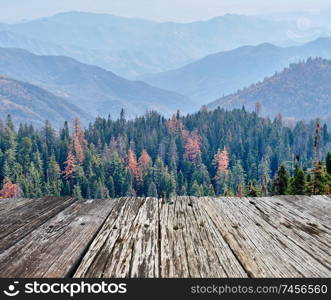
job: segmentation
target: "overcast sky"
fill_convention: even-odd
[[[0,22],[16,22],[25,19],[32,19],[52,15],[59,12],[72,11],[72,10],[102,13],[107,13],[122,16],[143,18],[160,21],[173,21],[184,22],[211,18],[229,13],[248,14],[258,14],[274,12],[307,11],[331,10],[331,0],[0,0]]]

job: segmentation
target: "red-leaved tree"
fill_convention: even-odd
[[[214,157],[214,163],[216,166],[218,172],[221,171],[225,172],[228,170],[229,164],[229,155],[228,151],[226,147],[224,147],[224,150],[222,150],[218,149],[218,150]]]
[[[201,138],[197,132],[190,132],[184,129],[183,134],[185,151],[184,155],[186,159],[187,159],[193,162],[197,160],[197,159],[201,153]]]
[[[144,171],[148,169],[151,165],[151,158],[147,152],[146,150],[143,150],[139,158],[138,162],[138,166],[140,171]]]
[[[128,167],[130,171],[133,176],[133,177],[137,179],[139,176],[139,168],[137,162],[136,157],[132,149],[130,148],[128,151]]]
[[[74,120],[73,127],[73,132],[72,136],[73,144],[76,156],[77,159],[79,163],[83,163],[84,159],[84,150],[87,146],[87,142],[84,136],[84,132],[80,124],[80,120],[81,119],[77,118]]]
[[[0,198],[17,198],[21,197],[22,192],[19,184],[16,184],[12,183],[10,179],[5,179],[5,182],[2,189],[0,191]]]
[[[73,177],[76,167],[76,160],[74,155],[73,154],[73,150],[71,145],[68,150],[67,159],[64,163],[65,164],[65,168],[63,172],[63,177],[67,180],[71,179]]]
[[[172,117],[168,122],[168,128],[172,131],[176,133],[180,132],[182,131],[184,127],[182,122],[175,113]]]

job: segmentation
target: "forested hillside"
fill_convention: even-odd
[[[320,118],[326,120],[330,120],[331,116],[331,61],[321,58],[309,58],[308,60],[293,64],[286,68],[281,72],[267,78],[262,81],[248,87],[240,90],[236,93],[219,99],[209,104],[208,107],[212,109],[218,106],[227,109],[239,108],[243,106],[250,111],[256,110],[257,103],[259,112],[263,116],[268,116],[272,117],[279,113],[285,118],[296,120],[310,120],[316,118]]]
[[[133,117],[144,114],[148,110],[153,110],[161,112],[170,116],[178,109],[187,112],[191,112],[195,108],[189,98],[181,95],[154,87],[139,81],[131,81],[118,76],[111,72],[96,66],[83,64],[69,57],[63,56],[39,56],[21,49],[16,49],[0,48],[0,73],[14,79],[30,83],[38,86],[49,91],[57,96],[65,99],[82,110],[92,115],[91,122],[97,116],[107,117],[108,112],[113,116],[118,117],[122,107],[126,110],[128,116]],[[45,115],[44,119],[49,117]]]
[[[8,114],[12,114],[13,120],[16,124],[23,123],[31,123],[36,126],[40,127],[43,125],[45,118],[51,121],[54,125],[58,127],[62,126],[65,120],[72,120],[76,117],[80,117],[84,123],[93,117],[68,101],[34,85],[19,81],[0,75],[0,118],[5,118]]]
[[[161,73],[142,76],[139,78],[152,85],[161,88],[174,91],[187,96],[200,105],[207,103],[226,95],[232,94],[245,87],[262,80],[267,76],[271,76],[276,72],[280,72],[291,63],[295,63],[313,57],[322,57],[327,59],[331,59],[331,37],[320,38],[303,45],[292,47],[278,47],[269,43],[265,43],[255,46],[245,46],[229,51],[221,52],[210,55],[185,66],[181,68]]]
[[[84,131],[77,118],[72,126],[65,123],[63,128],[57,133],[47,121],[41,130],[22,124],[16,131],[10,117],[0,125],[0,182],[2,186],[0,196],[5,197],[17,196],[21,194],[26,197],[38,197],[42,195],[74,195],[78,197],[97,198],[133,195],[168,197],[174,195],[249,195],[254,196],[272,194],[330,194],[331,172],[331,153],[325,158],[330,149],[330,134],[326,126],[312,121],[308,126],[301,121],[292,129],[284,126],[280,116],[274,120],[265,119],[241,109],[234,110],[229,112],[219,109],[209,112],[205,109],[197,113],[186,116],[174,115],[169,121],[154,111],[133,120],[126,120],[123,111],[117,120],[99,118]]]

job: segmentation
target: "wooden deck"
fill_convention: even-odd
[[[147,198],[132,198],[89,200],[77,200],[70,198],[14,199],[0,199],[0,277],[76,277],[80,278],[139,277],[149,278],[208,277],[219,278],[232,277],[331,277],[331,196],[282,196],[265,198],[207,198],[179,197],[173,200],[173,204],[163,203],[161,199]]]

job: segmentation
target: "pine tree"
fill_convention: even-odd
[[[326,171],[329,172],[327,173],[331,175],[331,152],[328,152],[326,159]]]
[[[179,115],[173,114],[172,118],[169,120],[167,124],[169,129],[173,132],[176,133],[178,133],[182,131],[184,126],[183,125],[182,121],[179,119]]]
[[[68,151],[67,158],[67,159],[64,164],[65,164],[65,168],[63,172],[63,177],[67,180],[71,180],[69,179],[73,178],[76,167],[76,162],[75,158],[73,154],[72,147],[70,146]]]
[[[130,148],[128,151],[128,167],[134,179],[135,177],[135,179],[139,178],[140,172],[136,158],[136,157],[132,149]]]
[[[145,173],[151,166],[152,162],[151,158],[147,152],[146,150],[143,150],[140,157],[139,158],[138,163],[138,167],[141,172]]]
[[[61,171],[54,154],[52,154],[49,161],[47,169],[47,186],[48,194],[52,196],[60,196],[61,194],[62,186],[62,182],[60,179]]]
[[[73,188],[73,196],[78,199],[82,199],[82,194],[81,189],[79,184],[76,184]]]
[[[309,196],[312,195],[313,191],[313,182],[312,177],[310,173],[309,172],[306,178],[306,183],[305,190],[304,194]]]
[[[210,184],[208,188],[208,192],[204,194],[207,196],[213,197],[216,196],[214,188],[212,184]]]
[[[185,146],[185,152],[184,157],[189,160],[193,162],[197,160],[201,153],[201,138],[197,132],[190,132],[185,130],[184,132],[183,130],[183,135]]]
[[[19,184],[13,184],[10,179],[6,178],[5,178],[3,186],[1,190],[0,191],[0,198],[20,198],[22,193]]]
[[[237,197],[241,197],[240,198],[244,197],[244,188],[243,184],[240,183],[238,186],[237,195]]]
[[[223,150],[218,149],[218,150],[214,157],[213,163],[216,167],[215,186],[217,195],[224,195],[229,188],[229,179],[231,178],[231,174],[228,169],[229,165],[229,156],[228,151],[226,147],[225,146]]]
[[[108,182],[107,186],[109,193],[109,197],[111,198],[115,198],[115,191],[116,193],[115,188],[114,181],[112,176],[109,176],[108,178]]]
[[[227,171],[229,166],[229,155],[228,151],[226,147],[225,146],[223,150],[218,149],[218,152],[215,154],[214,159],[214,164],[216,165],[217,171],[217,172],[222,171]]]
[[[286,169],[284,165],[281,165],[281,166],[278,171],[276,178],[274,182],[274,190],[276,195],[284,195],[288,194],[289,184],[289,177]]]
[[[202,195],[202,194],[200,185],[195,181],[194,181],[191,187],[190,195],[193,196],[199,197],[204,195]]]
[[[296,167],[295,173],[293,178],[291,181],[290,188],[291,194],[296,195],[304,195],[305,193],[306,183],[304,171],[300,168]]]
[[[73,134],[72,138],[73,142],[73,145],[75,152],[77,160],[79,163],[83,163],[84,159],[84,150],[87,146],[87,141],[85,140],[84,133],[83,129],[81,127],[79,118],[77,118],[74,120],[73,129]]]
[[[313,170],[313,184],[312,193],[315,195],[321,195],[325,194],[326,190],[327,183],[327,179],[325,169],[322,163],[323,162],[317,162]]]
[[[259,196],[259,192],[256,186],[256,182],[253,180],[254,181],[250,182],[248,192],[248,196],[251,197],[257,197]]]
[[[150,197],[158,198],[158,195],[156,186],[154,182],[151,182],[148,188],[147,196]]]

